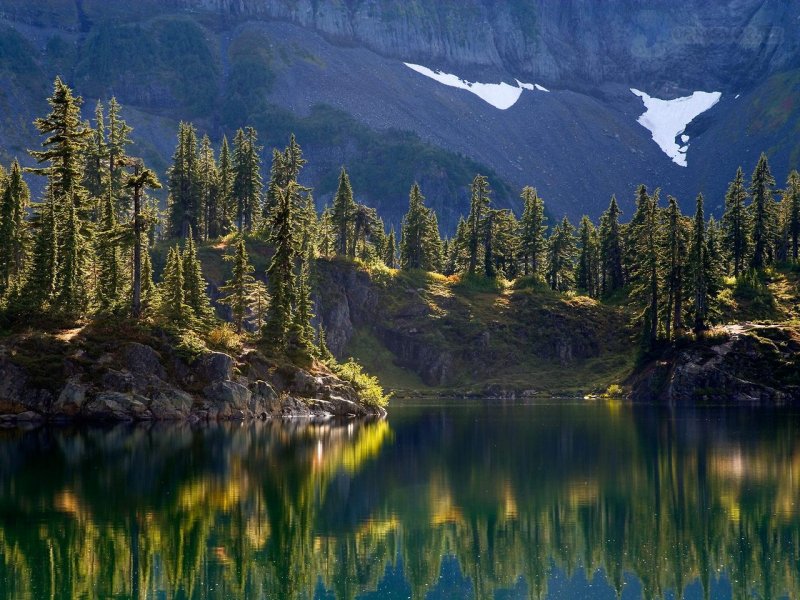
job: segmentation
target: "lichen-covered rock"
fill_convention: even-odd
[[[166,387],[154,393],[151,399],[149,407],[154,419],[163,420],[177,420],[185,418],[189,415],[193,404],[193,398],[187,393],[172,387]]]
[[[73,417],[80,413],[86,401],[88,385],[81,383],[79,379],[74,378],[69,380],[58,396],[51,409],[54,414]]]
[[[154,349],[149,346],[135,342],[130,342],[124,345],[121,354],[124,364],[127,370],[134,374],[145,375],[154,375],[164,379],[165,371],[159,355]]]
[[[233,358],[227,354],[219,352],[212,352],[203,356],[196,361],[195,370],[198,380],[205,381],[211,383],[224,381],[232,379],[235,362]]]

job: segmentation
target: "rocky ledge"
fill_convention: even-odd
[[[81,420],[94,421],[203,420],[240,420],[258,418],[348,418],[386,415],[384,409],[363,404],[354,388],[321,365],[306,369],[268,359],[256,350],[249,350],[236,357],[218,352],[206,352],[188,362],[169,350],[160,352],[147,344],[129,342],[92,360],[81,352],[54,358],[63,367],[50,379],[47,373],[36,372],[36,363],[26,365],[13,344],[0,345],[0,422]]]
[[[659,401],[671,404],[730,404],[760,406],[782,406],[800,403],[800,329],[791,326],[744,323],[724,327],[713,331],[708,338],[646,367],[633,379],[632,396],[637,401]]]

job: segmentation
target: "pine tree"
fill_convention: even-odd
[[[569,291],[574,288],[575,280],[575,271],[574,264],[576,251],[575,240],[575,229],[566,217],[554,228],[549,239],[548,266],[548,282],[552,290],[563,292]]]
[[[355,215],[356,207],[353,196],[353,192],[350,183],[346,170],[342,167],[340,174],[338,188],[333,200],[332,213],[332,219],[335,232],[335,239],[336,253],[341,256],[348,256],[351,243],[351,237],[352,221]]]
[[[599,232],[601,260],[601,288],[604,295],[612,294],[624,286],[623,251],[623,243],[619,221],[620,211],[616,198],[612,195],[608,209],[601,216]]]
[[[287,187],[278,194],[277,204],[272,212],[269,230],[270,234],[269,243],[275,249],[267,271],[271,300],[264,332],[265,337],[279,351],[286,349],[293,320],[293,308],[295,284],[294,263],[299,251],[299,243],[295,233],[296,207],[299,201],[300,187],[294,182],[290,182]]]
[[[643,332],[643,347],[650,349],[654,347],[658,338],[659,294],[659,251],[662,245],[661,238],[661,217],[658,205],[659,190],[657,189],[651,197],[644,186],[640,186],[637,192],[637,207],[631,222],[627,225],[625,246],[631,284],[631,296],[645,305],[645,313],[642,318],[646,328]]]
[[[670,195],[665,217],[666,223],[663,248],[665,279],[665,291],[666,299],[664,308],[665,338],[670,342],[683,328],[684,285],[687,249],[686,228],[676,199]]]
[[[98,221],[102,218],[103,210],[103,204],[109,192],[109,174],[106,166],[109,156],[108,146],[106,142],[104,108],[102,103],[98,100],[95,111],[95,126],[91,131],[85,151],[84,186],[92,199],[95,209],[91,220]]]
[[[488,180],[485,176],[477,175],[474,179],[471,185],[471,203],[470,212],[467,221],[468,226],[467,231],[467,240],[469,256],[468,269],[468,274],[472,277],[476,272],[482,238],[486,230],[484,221],[485,215],[490,207],[490,192]]]
[[[233,197],[234,173],[231,155],[227,139],[224,135],[219,155],[217,186],[218,198],[217,202],[218,220],[215,224],[219,230],[214,232],[218,236],[222,236],[233,230],[234,226],[234,217],[236,213],[235,203]]]
[[[244,130],[238,130],[234,140],[233,163],[233,170],[234,176],[232,193],[236,207],[236,220],[239,231],[249,231],[253,229],[260,205],[262,188],[263,184],[260,171],[261,167],[260,153],[262,149],[257,143],[257,132],[253,127],[248,127]]]
[[[425,246],[432,241],[429,236],[429,209],[424,206],[424,198],[417,183],[412,186],[409,196],[409,207],[401,226],[400,261],[401,268],[405,270],[420,269],[430,269],[430,250]]]
[[[772,237],[775,231],[774,216],[774,204],[772,186],[776,183],[770,171],[766,155],[762,153],[752,176],[750,191],[752,199],[751,209],[752,213],[752,225],[751,234],[753,249],[750,265],[752,269],[760,269],[767,266],[772,252]]]
[[[224,258],[233,263],[231,276],[225,284],[219,290],[223,295],[220,302],[231,307],[234,325],[237,333],[242,333],[243,323],[250,305],[255,279],[252,274],[255,268],[250,264],[244,240],[240,238],[236,246],[235,253]]]
[[[295,349],[310,355],[314,350],[314,332],[311,322],[313,317],[309,276],[309,259],[301,252],[299,266],[295,281],[296,285],[295,295],[296,303],[296,309],[293,314],[292,333],[292,344]]]
[[[800,242],[800,173],[796,170],[792,170],[788,177],[784,201],[787,203],[787,231],[789,239],[789,248],[792,261],[796,263],[798,260],[798,246]]]
[[[193,311],[191,307],[187,305],[185,298],[185,285],[183,269],[184,260],[181,255],[180,248],[176,245],[169,250],[167,259],[161,283],[159,287],[159,316],[167,324],[180,329],[191,329],[194,323]]]
[[[598,232],[588,216],[584,215],[581,220],[578,233],[579,245],[579,255],[576,270],[576,283],[577,289],[592,297],[598,297],[600,292],[599,288],[600,250]]]
[[[483,273],[486,278],[495,278],[496,274],[494,255],[494,222],[497,211],[488,207],[484,212],[483,223],[483,256],[484,262]]]
[[[158,293],[158,289],[153,280],[153,272],[152,261],[148,243],[146,238],[144,238],[140,247],[140,259],[141,263],[140,274],[140,286],[139,305],[134,305],[134,309],[131,314],[137,319],[142,313],[148,312],[150,308],[158,305],[159,298]]]
[[[32,224],[36,232],[32,257],[32,269],[24,288],[23,295],[32,309],[42,309],[54,296],[56,289],[56,277],[58,265],[58,241],[60,233],[56,210],[55,198],[52,189],[48,184],[45,202],[36,206],[36,215]]]
[[[520,223],[521,229],[520,233],[523,258],[523,272],[525,276],[531,275],[535,277],[541,277],[547,251],[547,242],[546,235],[547,227],[543,200],[539,197],[535,188],[525,187],[522,191],[522,197],[524,204],[523,213]]]
[[[202,197],[200,184],[199,161],[196,133],[194,126],[188,123],[179,123],[178,144],[173,155],[173,163],[168,172],[168,185],[169,195],[168,204],[169,210],[170,236],[174,238],[186,238],[190,230],[198,231],[202,212],[200,202]]]
[[[697,195],[696,211],[693,220],[692,237],[689,252],[689,268],[691,275],[690,279],[693,297],[694,332],[699,335],[707,329],[707,319],[712,296],[711,291],[711,264],[708,249],[708,240],[706,234],[706,224],[704,214],[704,202],[702,194]]]
[[[114,96],[109,102],[108,113],[107,155],[108,159],[108,177],[113,197],[118,203],[119,214],[124,215],[129,203],[125,196],[126,191],[124,187],[126,178],[124,170],[128,159],[127,147],[133,143],[129,136],[133,129],[120,117],[121,107]]]
[[[331,211],[328,207],[323,211],[319,221],[318,236],[318,248],[320,255],[327,258],[334,255],[334,241],[335,235]]]
[[[206,292],[207,283],[202,273],[202,269],[192,231],[190,228],[182,256],[185,297],[186,303],[190,308],[197,323],[206,323],[213,318],[214,312]]]
[[[515,279],[519,274],[521,247],[521,241],[519,236],[520,226],[512,210],[502,209],[495,212],[493,220],[493,237],[492,250],[496,273],[508,279]]]
[[[97,260],[99,267],[97,287],[97,297],[101,311],[107,311],[117,306],[121,300],[124,280],[121,251],[119,241],[119,229],[116,217],[116,210],[109,190],[103,203],[99,225],[99,232],[95,239]]]
[[[143,196],[147,189],[159,189],[161,185],[154,172],[145,168],[140,161],[136,161],[134,175],[129,176],[125,183],[125,187],[132,192],[133,216],[132,224],[133,232],[133,265],[131,313],[134,318],[140,318],[142,311],[142,307],[147,291],[144,287],[149,286],[152,290],[152,268],[149,264],[150,260],[147,240],[144,235],[145,229],[143,210]],[[149,274],[144,273],[145,260],[148,264]],[[150,283],[146,280],[150,276]]]
[[[748,214],[745,204],[747,193],[744,183],[744,175],[740,166],[734,179],[729,185],[725,199],[726,206],[722,222],[724,233],[724,241],[732,260],[734,277],[738,277],[745,267],[745,263],[749,248],[749,223]]]
[[[69,195],[66,200],[64,223],[58,254],[59,258],[56,274],[56,289],[55,306],[63,312],[71,316],[79,316],[86,309],[88,297],[85,278],[86,258],[86,241],[81,232],[77,207]]]
[[[22,176],[22,170],[17,160],[12,163],[10,176],[0,178],[5,180],[0,186],[1,193],[0,198],[0,297],[13,286],[21,285],[27,262],[27,256],[29,249],[29,239],[28,224],[25,218],[30,200],[30,192]]]
[[[220,205],[219,190],[219,172],[209,137],[205,134],[201,140],[198,161],[200,202],[202,218],[202,233],[201,238],[207,240],[219,237],[221,229],[221,216],[223,212]]]
[[[331,361],[335,360],[333,355],[327,345],[327,341],[325,331],[321,322],[318,328],[317,354],[320,360],[326,363],[330,363]]]
[[[248,297],[248,304],[251,315],[251,320],[255,326],[256,331],[262,331],[266,320],[271,300],[267,286],[262,282],[257,280],[250,288],[250,293]]]
[[[396,268],[397,256],[397,251],[396,236],[394,226],[392,226],[384,250],[383,260],[387,267],[394,269]]]

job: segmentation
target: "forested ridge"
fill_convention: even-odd
[[[713,325],[730,319],[731,293],[746,291],[757,300],[765,282],[778,268],[793,271],[800,242],[800,174],[793,170],[780,190],[763,153],[749,180],[740,167],[730,184],[720,220],[706,213],[703,195],[697,195],[695,215],[683,215],[675,198],[641,185],[637,190],[635,211],[625,223],[614,196],[597,224],[584,216],[576,228],[567,217],[549,223],[544,201],[532,186],[521,190],[522,214],[494,206],[488,178],[477,174],[472,182],[470,211],[459,220],[455,236],[441,238],[435,211],[427,207],[421,186],[412,183],[407,210],[399,231],[388,230],[376,210],[357,201],[344,165],[332,203],[318,212],[311,189],[302,185],[303,150],[293,135],[284,149],[273,149],[269,170],[262,162],[258,131],[246,126],[216,146],[190,123],[181,123],[170,169],[160,176],[129,153],[132,131],[117,100],[96,104],[92,120],[81,119],[81,99],[58,77],[49,101],[51,113],[34,121],[43,138],[42,149],[29,151],[40,166],[27,171],[47,179],[41,199],[32,199],[18,161],[0,174],[0,290],[3,328],[65,329],[95,320],[123,318],[168,331],[180,346],[258,343],[270,352],[304,362],[320,360],[335,362],[325,343],[325,323],[314,315],[317,262],[338,259],[355,261],[355,268],[435,272],[467,287],[531,289],[571,297],[585,296],[603,304],[624,307],[639,333],[643,358],[669,345],[704,335]],[[231,276],[218,286],[212,303],[198,248],[223,248]],[[248,254],[247,242],[256,241],[269,248],[265,268],[257,273]],[[163,209],[148,192],[166,186],[167,206]]]

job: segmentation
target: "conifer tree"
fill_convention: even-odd
[[[28,206],[30,202],[30,192],[22,176],[22,170],[16,159],[12,164],[9,176],[0,178],[5,180],[0,186],[0,254],[0,297],[13,286],[21,284],[26,267],[29,248],[29,239],[28,224],[26,217]]]
[[[255,268],[250,264],[244,241],[241,237],[236,244],[235,253],[224,258],[233,263],[231,278],[218,290],[224,294],[219,301],[231,307],[234,325],[237,333],[242,333],[243,323],[250,305],[255,279],[252,274]]]
[[[218,220],[216,224],[219,228],[214,237],[224,235],[231,231],[234,227],[234,217],[236,212],[233,197],[234,173],[232,159],[227,137],[223,136],[219,157],[217,185],[218,198],[217,202]]]
[[[256,331],[261,332],[266,320],[270,303],[270,298],[268,288],[262,281],[256,280],[250,289],[250,293],[248,298],[248,302],[252,317],[252,321],[255,326]]]
[[[49,185],[46,189],[46,201],[36,206],[36,215],[32,224],[36,232],[32,257],[32,269],[25,286],[23,294],[32,309],[42,308],[53,298],[56,288],[56,275],[58,264],[58,251],[59,227],[55,199],[52,189]]]
[[[595,227],[588,216],[584,215],[581,220],[578,233],[579,243],[579,255],[576,270],[576,287],[591,297],[596,298],[600,293],[599,284],[600,256],[599,237]]]
[[[788,177],[785,197],[783,201],[787,203],[787,232],[789,240],[789,248],[791,259],[795,264],[798,260],[798,246],[800,242],[800,173],[796,170],[792,170]]]
[[[121,299],[124,279],[121,251],[119,241],[119,229],[116,216],[116,211],[109,189],[102,207],[98,234],[95,239],[97,260],[99,268],[97,287],[97,299],[101,310],[107,311],[117,306]]]
[[[601,283],[602,293],[606,295],[611,294],[620,289],[624,286],[623,251],[623,242],[619,220],[620,211],[616,198],[612,195],[608,209],[602,214],[599,231],[601,260]]]
[[[774,204],[772,186],[776,183],[770,171],[766,154],[762,153],[753,174],[750,189],[752,200],[751,208],[752,216],[752,226],[751,233],[753,249],[750,266],[755,269],[760,269],[767,266],[772,252],[772,237],[775,231],[774,216]]]
[[[325,331],[322,323],[320,323],[318,329],[317,355],[321,361],[328,363],[334,360],[334,357],[327,345],[327,341]]]
[[[697,195],[696,211],[693,220],[692,236],[689,252],[689,268],[691,275],[691,284],[693,297],[694,333],[700,334],[707,329],[707,320],[711,298],[711,266],[708,250],[708,241],[706,235],[706,224],[704,214],[704,202],[702,194]]]
[[[396,266],[397,248],[395,230],[393,225],[390,230],[390,231],[384,251],[383,260],[387,267],[394,269]]]
[[[152,261],[148,243],[146,237],[142,242],[140,253],[141,266],[140,273],[140,287],[139,304],[134,306],[134,310],[132,310],[132,315],[137,319],[143,312],[147,312],[150,308],[158,305],[158,289],[153,280],[153,272]]]
[[[519,236],[520,226],[512,211],[508,209],[496,210],[493,219],[493,235],[492,250],[496,273],[508,279],[515,279],[519,274],[519,262],[521,242]]]
[[[467,221],[467,240],[469,256],[468,273],[471,276],[475,274],[477,268],[482,238],[486,230],[484,220],[486,214],[490,207],[490,192],[488,180],[485,176],[477,175],[471,185],[471,199],[470,212]]]
[[[648,194],[646,188],[642,185],[637,190],[637,207],[633,217],[626,229],[626,248],[631,284],[631,295],[644,304],[646,310],[642,320],[646,327],[642,339],[644,348],[653,348],[658,338],[659,294],[659,251],[662,245],[661,238],[661,217],[658,205],[659,190],[657,189],[652,196]]]
[[[494,222],[497,211],[491,208],[487,208],[484,212],[483,223],[483,232],[482,236],[483,242],[483,257],[484,261],[483,272],[484,276],[491,279],[496,276],[495,262],[494,257]]]
[[[292,333],[292,344],[294,348],[308,354],[313,352],[314,332],[311,322],[313,317],[309,276],[309,261],[306,255],[300,252],[300,263],[296,277],[296,290],[294,295],[296,300],[296,308],[293,314]]]
[[[552,290],[563,292],[573,289],[575,282],[575,267],[574,263],[576,251],[575,240],[575,230],[566,215],[561,222],[555,226],[549,239],[548,266],[548,282]]]
[[[409,196],[409,208],[403,220],[401,228],[400,260],[401,268],[406,270],[419,269],[429,269],[430,250],[426,246],[430,243],[429,232],[429,209],[424,206],[424,198],[416,182],[412,187]]]
[[[204,135],[201,139],[198,160],[200,202],[202,219],[202,239],[214,239],[219,237],[221,229],[221,216],[222,212],[219,200],[219,173],[212,146],[208,136]]]
[[[97,221],[103,217],[103,205],[109,193],[109,174],[106,166],[109,156],[108,146],[106,142],[104,108],[102,103],[98,100],[95,111],[95,127],[91,130],[91,134],[88,138],[85,153],[84,185],[89,195],[93,199],[94,209],[92,220]]]
[[[334,250],[335,234],[332,218],[332,214],[330,208],[325,208],[323,211],[319,221],[318,236],[318,248],[320,255],[327,258],[333,256],[335,252]]]
[[[107,127],[108,131],[107,140],[108,178],[113,197],[118,203],[119,214],[124,215],[128,204],[124,196],[126,192],[124,187],[126,178],[124,170],[128,158],[127,149],[132,142],[129,136],[133,129],[120,117],[121,107],[114,96],[109,102]]]
[[[338,255],[345,256],[349,255],[349,249],[351,245],[351,237],[352,221],[355,215],[356,207],[350,182],[346,170],[342,167],[339,178],[339,182],[337,191],[334,197],[332,209],[332,219],[335,232],[335,238],[336,252]]]
[[[199,165],[196,131],[192,124],[181,122],[179,125],[178,142],[173,158],[173,163],[168,172],[169,210],[170,236],[174,238],[187,238],[190,229],[197,232],[201,217],[201,197]]]
[[[729,185],[725,199],[725,211],[723,217],[722,224],[724,231],[724,241],[731,258],[734,276],[738,277],[745,267],[746,259],[749,249],[749,216],[745,203],[747,196],[747,191],[744,184],[744,175],[740,166],[734,179]]]
[[[683,328],[684,285],[687,248],[686,229],[683,217],[676,199],[669,195],[665,218],[665,228],[663,256],[664,256],[665,288],[664,324],[665,338],[670,342]]]
[[[300,187],[294,182],[290,182],[285,189],[280,191],[275,208],[272,212],[269,230],[270,234],[269,241],[274,249],[273,255],[267,271],[271,300],[264,332],[266,339],[272,343],[277,350],[284,350],[287,346],[291,326],[293,322],[293,309],[295,282],[294,267],[295,259],[299,251],[299,243],[295,232],[296,208],[299,201]]]
[[[183,266],[182,270],[184,279],[185,301],[190,308],[196,321],[200,323],[206,323],[215,316],[206,291],[207,283],[202,273],[202,269],[192,231],[190,228],[182,256]]]
[[[169,250],[167,259],[161,283],[159,287],[159,316],[168,324],[179,329],[189,329],[193,326],[194,320],[192,308],[187,305],[185,298],[185,284],[183,270],[184,261],[181,255],[180,248],[176,245]]]
[[[66,196],[66,202],[63,229],[58,254],[59,258],[56,273],[56,289],[55,306],[63,312],[72,316],[79,316],[86,309],[88,292],[85,279],[86,242],[81,232],[77,206],[70,196]]]
[[[535,277],[541,276],[547,252],[547,240],[545,236],[547,230],[546,219],[544,212],[544,202],[538,195],[536,189],[531,187],[525,187],[522,191],[522,197],[524,205],[522,217],[520,223],[521,229],[520,233],[523,258],[523,272],[525,276],[531,275]]]
[[[134,175],[129,176],[125,183],[125,187],[132,192],[133,216],[132,224],[133,234],[133,261],[131,314],[135,318],[140,318],[142,311],[142,307],[146,294],[150,293],[145,287],[152,289],[152,270],[148,248],[149,244],[145,236],[145,225],[143,211],[143,199],[147,189],[159,189],[161,185],[154,172],[145,168],[140,161],[136,161]],[[144,273],[145,261],[150,273]],[[149,276],[150,282],[146,281]]]
[[[236,220],[239,231],[251,231],[255,224],[255,219],[260,208],[261,194],[263,184],[260,171],[261,167],[260,153],[262,149],[257,143],[257,131],[252,127],[248,127],[244,130],[238,130],[234,139],[233,166],[234,177],[232,194],[236,205]]]

